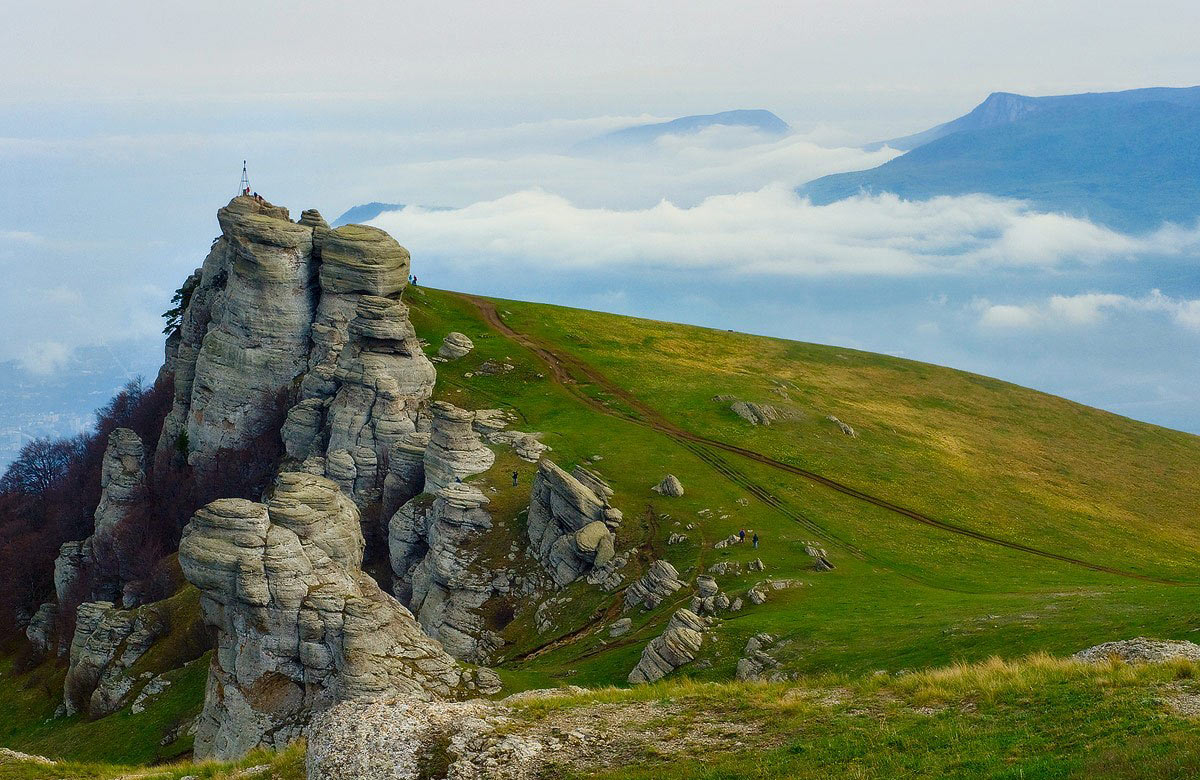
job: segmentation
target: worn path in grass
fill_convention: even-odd
[[[772,458],[760,453],[684,430],[582,360],[555,350],[543,341],[516,330],[504,322],[492,301],[478,296],[458,294],[474,305],[490,327],[536,354],[549,368],[553,379],[574,396],[596,410],[655,430],[668,436],[686,448],[724,477],[740,485],[765,504],[860,558],[867,557],[861,549],[839,538],[750,479],[708,448],[719,449],[794,475],[927,526],[1021,552],[1117,576],[1168,585],[1186,585],[1190,583],[1131,572],[1034,547],[934,518],[891,502],[817,473]],[[625,411],[584,391],[577,377],[581,377],[630,408]]]

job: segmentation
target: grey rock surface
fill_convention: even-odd
[[[769,426],[772,421],[779,419],[779,412],[773,406],[738,400],[733,403],[730,408],[737,415],[753,425]]]
[[[484,661],[504,643],[498,635],[488,629],[481,607],[497,593],[494,584],[496,572],[479,551],[493,525],[487,506],[489,499],[475,487],[460,483],[453,483],[437,490],[433,502],[409,501],[390,520],[389,546],[397,596],[408,605],[427,634],[441,641],[447,652],[458,659],[479,662]]]
[[[303,734],[311,712],[340,700],[395,696],[456,698],[474,690],[493,689],[495,677],[469,671],[457,665],[439,643],[424,634],[409,611],[382,590],[361,569],[364,541],[355,504],[330,480],[309,473],[281,473],[267,505],[239,499],[218,499],[197,512],[183,534],[179,556],[185,576],[201,590],[204,618],[219,631],[203,708],[195,730],[197,757],[233,758],[260,744],[279,747]]]
[[[684,495],[684,489],[678,478],[671,474],[667,474],[657,485],[652,488],[653,491],[665,496],[678,497]]]
[[[117,428],[110,434],[102,461],[100,501],[94,514],[94,530],[90,539],[94,568],[94,595],[110,600],[119,600],[124,584],[132,581],[138,549],[122,543],[121,535],[145,495],[145,457],[142,442],[134,431],[126,428]]]
[[[694,660],[702,645],[703,633],[707,626],[703,618],[687,609],[681,609],[674,613],[663,633],[652,640],[646,647],[638,663],[628,676],[628,682],[635,684],[654,682],[682,666]]]
[[[743,656],[739,660],[736,668],[735,679],[742,681],[757,680],[768,680],[775,681],[786,679],[786,675],[779,670],[780,662],[767,652],[776,644],[775,638],[766,633],[760,633],[753,636],[748,640],[743,652]]]
[[[78,608],[75,632],[70,645],[70,663],[64,683],[64,704],[68,715],[82,712],[92,717],[100,717],[114,712],[124,704],[135,683],[128,670],[168,628],[157,606],[150,605],[134,610],[122,610],[107,602],[83,602]]]
[[[647,568],[646,572],[625,591],[625,608],[640,607],[647,610],[656,608],[665,599],[683,587],[676,568],[668,562],[663,560],[657,560]]]
[[[606,509],[605,502],[584,484],[549,460],[542,459],[533,483],[527,525],[531,551],[551,575],[558,587],[564,586],[593,570],[603,566],[614,558],[616,538],[608,523],[614,518]]]
[[[1164,640],[1139,637],[1132,639],[1109,642],[1090,647],[1074,654],[1073,658],[1094,663],[1103,662],[1115,657],[1130,663],[1147,663],[1167,661],[1180,658],[1196,661],[1200,661],[1200,644],[1179,640]]]
[[[472,340],[464,334],[457,332],[450,332],[445,338],[438,351],[438,355],[449,360],[458,359],[468,354],[474,347]]]
[[[429,405],[432,416],[432,428],[429,444],[425,451],[423,463],[425,479],[424,492],[432,493],[457,481],[488,470],[495,461],[495,455],[483,442],[473,426],[474,413],[457,407],[447,402],[437,401]]]

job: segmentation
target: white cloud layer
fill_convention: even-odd
[[[1163,315],[1179,326],[1189,330],[1200,332],[1200,299],[1173,298],[1156,289],[1144,296],[1135,297],[1119,294],[1094,292],[1072,295],[1055,295],[1041,301],[1022,304],[993,304],[986,300],[977,300],[971,306],[979,312],[978,323],[985,328],[1001,330],[1043,328],[1059,328],[1067,326],[1094,326],[1107,320],[1109,316],[1122,313],[1147,313]]]
[[[1021,202],[975,195],[906,202],[892,195],[864,196],[817,207],[782,185],[769,185],[757,191],[707,197],[690,209],[665,201],[644,209],[581,208],[562,197],[539,190],[523,191],[449,212],[410,208],[382,215],[374,223],[394,234],[418,259],[433,257],[460,267],[501,263],[508,267],[577,269],[653,267],[720,270],[748,274],[789,275],[864,275],[963,274],[999,268],[1047,268],[1122,260],[1144,255],[1173,256],[1200,248],[1200,231],[1168,228],[1146,236],[1130,236],[1069,216],[1033,212]]]

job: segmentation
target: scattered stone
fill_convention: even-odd
[[[1200,645],[1191,642],[1179,640],[1164,640],[1138,637],[1133,639],[1109,642],[1097,645],[1078,652],[1073,657],[1080,660],[1094,663],[1106,661],[1114,657],[1129,663],[1151,663],[1182,659],[1200,661]]]
[[[499,431],[488,436],[488,440],[492,443],[511,447],[516,455],[523,460],[533,463],[537,463],[546,452],[551,451],[550,447],[539,440],[540,433],[528,433],[516,431]]]
[[[833,570],[835,567],[829,560],[826,551],[812,542],[805,542],[805,551],[808,556],[813,559],[815,569],[821,572]]]
[[[737,534],[731,534],[730,536],[724,539],[720,540],[714,544],[714,549],[724,549],[733,545],[743,543],[744,539]]]
[[[833,415],[830,415],[826,418],[838,426],[842,433],[853,438],[857,438],[857,433],[851,426],[845,423]]]
[[[769,405],[743,401],[736,401],[731,405],[730,409],[740,417],[754,425],[768,426],[780,416],[778,410]]]
[[[627,564],[631,554],[626,551],[617,554],[614,558],[602,566],[594,569],[586,575],[586,581],[590,584],[598,586],[606,592],[612,592],[620,588],[624,581],[624,576],[619,572]]]
[[[765,571],[765,565],[760,558],[756,558],[751,561],[747,564],[747,569],[750,571]]]
[[[679,580],[679,574],[673,565],[663,560],[656,560],[648,568],[641,578],[634,582],[625,592],[625,608],[639,606],[646,610],[655,609],[665,599],[683,587],[683,583]]]
[[[703,635],[706,625],[704,619],[687,609],[682,608],[674,613],[663,633],[647,645],[638,663],[628,676],[628,682],[632,684],[642,684],[656,681],[678,668],[694,660],[701,647]]]
[[[684,489],[678,478],[671,474],[667,474],[657,485],[652,488],[653,491],[665,496],[678,497],[684,495]]]
[[[616,637],[621,636],[629,632],[632,627],[632,619],[627,617],[615,621],[610,627],[608,632],[610,637]]]
[[[171,685],[171,681],[160,675],[152,679],[146,684],[135,698],[131,707],[131,712],[136,715],[144,711],[150,699],[165,691]]]
[[[767,592],[762,583],[758,583],[747,590],[747,599],[753,604],[760,605],[766,602],[767,598]]]
[[[722,576],[726,576],[730,575],[735,576],[741,574],[741,563],[734,561],[721,561],[709,567],[708,573]]]
[[[460,358],[468,354],[474,347],[472,340],[464,334],[457,332],[450,332],[445,338],[438,351],[438,356],[448,360],[452,360]]]
[[[503,363],[490,359],[483,362],[475,372],[479,376],[490,376],[513,371],[516,367],[512,364],[507,362]]]
[[[775,645],[776,641],[769,633],[759,633],[750,638],[745,647],[743,656],[738,662],[734,678],[740,681],[757,680],[781,681],[787,679],[787,675],[779,671],[779,661],[765,651]]]
[[[687,535],[680,533],[672,533],[667,540],[668,545],[674,545],[688,541],[689,537]]]

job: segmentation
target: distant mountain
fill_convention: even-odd
[[[891,192],[910,199],[977,193],[1025,199],[1040,208],[1081,216],[1125,230],[1150,230],[1164,221],[1190,222],[1200,216],[1200,88],[1162,88],[1037,98],[996,92],[967,115],[923,132],[883,143],[911,151],[872,170],[831,175],[810,182],[797,190],[821,205],[861,193]]]
[[[610,132],[582,142],[574,148],[580,151],[617,147],[644,146],[666,135],[682,135],[693,134],[713,126],[746,127],[768,135],[783,135],[790,131],[790,126],[772,112],[761,109],[750,110],[740,109],[711,114],[687,116],[664,122],[637,125]]]
[[[331,223],[332,228],[347,224],[361,224],[375,218],[385,212],[403,209],[405,204],[400,204],[377,202],[372,202],[351,207],[340,215]]]

